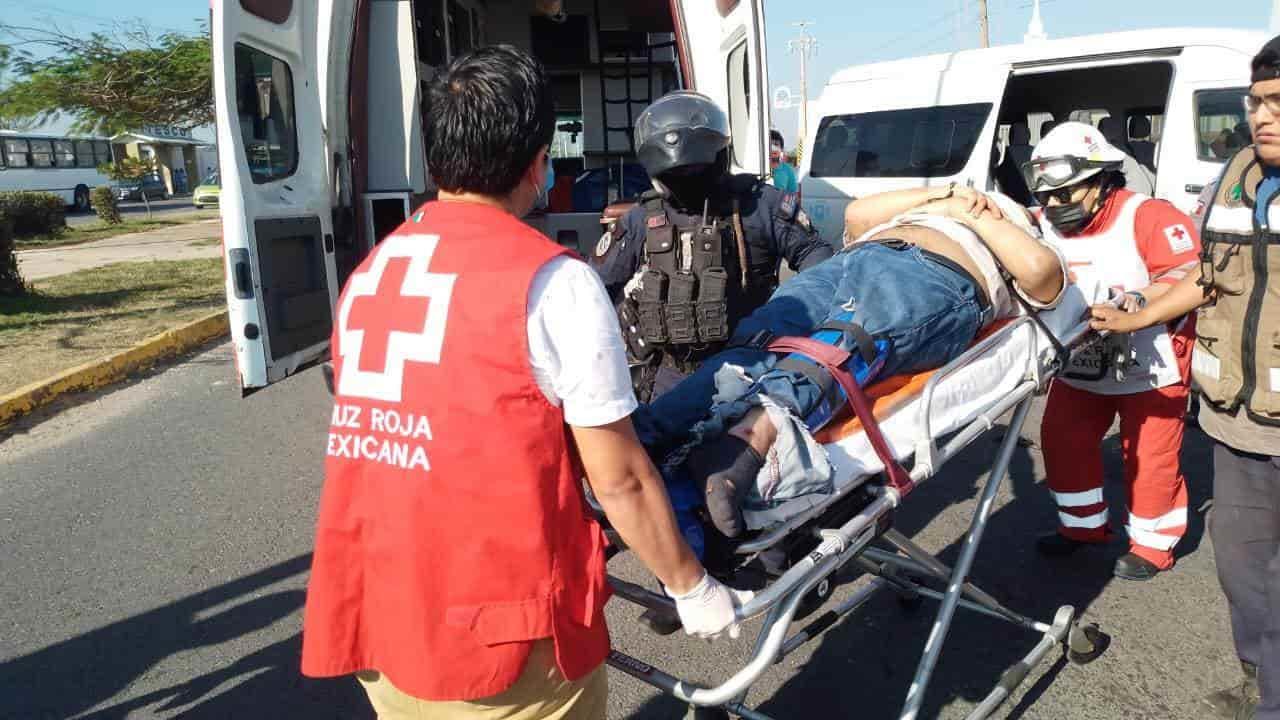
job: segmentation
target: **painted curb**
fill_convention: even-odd
[[[229,332],[227,312],[223,310],[153,336],[126,350],[68,369],[49,378],[23,387],[11,393],[0,395],[0,426],[36,409],[67,393],[96,389],[125,378],[131,373],[150,367],[159,360],[181,354]]]

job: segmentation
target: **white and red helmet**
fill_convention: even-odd
[[[1120,169],[1127,155],[1108,142],[1099,130],[1085,123],[1070,121],[1054,127],[1034,148],[1030,160],[1023,165],[1023,172],[1029,189],[1034,193],[1079,183],[1107,169]]]

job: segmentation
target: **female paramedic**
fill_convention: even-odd
[[[361,263],[341,295],[333,339],[335,398],[303,633],[302,672],[313,677],[356,673],[380,718],[605,719],[607,687],[604,663],[610,648],[603,609],[608,596],[602,531],[588,513],[580,481],[585,475],[618,534],[672,593],[685,631],[705,638],[734,627],[735,610],[748,595],[729,590],[706,574],[678,530],[661,478],[636,439],[629,416],[636,406],[616,319],[601,281],[587,265],[519,220],[543,194],[555,115],[545,70],[530,55],[503,45],[463,54],[432,85],[426,125],[431,170],[440,192]]]
[[[1103,466],[1099,446],[1117,414],[1129,497],[1128,552],[1116,561],[1113,574],[1123,579],[1146,580],[1174,565],[1173,548],[1186,530],[1187,492],[1179,464],[1187,399],[1192,323],[1184,317],[1167,324],[1116,337],[1087,353],[1080,353],[1051,388],[1040,432],[1048,483],[1058,508],[1059,529],[1037,540],[1038,550],[1050,556],[1068,555],[1087,543],[1104,543],[1111,538],[1103,492]],[[1079,288],[1099,302],[1115,291],[1124,292],[1126,306],[1133,309],[1163,294],[1196,266],[1200,245],[1191,220],[1170,204],[1128,191],[1121,168],[1125,156],[1090,125],[1068,121],[1054,128],[1036,147],[1024,168],[1027,184],[1041,205],[1040,224],[1046,239],[1062,250]]]

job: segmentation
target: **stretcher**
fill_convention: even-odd
[[[1076,664],[1094,660],[1110,641],[1095,625],[1081,623],[1073,606],[1062,605],[1051,620],[1041,621],[1019,614],[967,580],[997,493],[1005,477],[1033,397],[1046,390],[1050,379],[1064,370],[1070,356],[1102,340],[1087,324],[1088,304],[1080,291],[1071,285],[1057,308],[1008,321],[978,339],[968,351],[944,367],[918,376],[893,378],[867,390],[861,414],[870,411],[875,417],[850,418],[826,427],[819,435],[837,472],[833,493],[796,499],[767,511],[748,514],[748,525],[759,530],[731,550],[741,562],[781,548],[793,561],[740,609],[739,620],[764,617],[749,661],[719,685],[707,687],[676,678],[654,666],[615,649],[608,658],[610,666],[698,708],[698,717],[736,716],[756,720],[770,717],[745,705],[747,690],[770,666],[815,637],[885,588],[908,598],[930,598],[941,602],[900,714],[901,720],[916,719],[957,609],[965,609],[1012,623],[1040,638],[1025,656],[1010,668],[968,718],[988,718],[1039,663],[1060,646]],[[914,488],[938,474],[948,461],[1012,412],[954,566],[949,567],[891,527],[895,509],[905,502]],[[796,616],[825,602],[832,593],[834,573],[850,564],[873,577],[840,603],[793,633]],[[673,601],[642,586],[609,576],[616,597],[668,618],[676,618]]]

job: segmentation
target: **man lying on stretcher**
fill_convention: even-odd
[[[710,358],[697,372],[632,416],[641,439],[675,473],[682,466],[689,479],[704,492],[707,511],[719,531],[732,538],[744,531],[743,501],[765,506],[800,495],[831,490],[830,465],[811,435],[844,406],[846,396],[829,372],[801,354],[782,356],[764,349],[771,337],[806,336],[851,352],[846,368],[864,388],[879,378],[936,368],[964,353],[984,326],[1022,312],[1016,292],[1029,307],[1048,308],[1058,303],[1066,283],[1066,264],[1056,250],[1045,244],[1025,208],[1003,195],[954,186],[894,191],[857,199],[846,210],[845,248],[832,258],[795,276],[736,328],[729,349]],[[1001,276],[1002,266],[1012,283]]]

